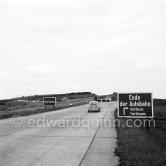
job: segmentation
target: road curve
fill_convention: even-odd
[[[103,127],[101,124],[104,119],[113,119],[113,111],[117,104],[113,103],[101,103],[101,108],[102,108],[100,113],[88,113],[87,110],[88,105],[79,106],[56,111],[33,115],[32,116],[22,117],[22,119],[17,118],[13,119],[8,119],[0,120],[0,165],[7,166],[59,166],[100,165],[105,166],[110,165],[114,166],[118,164],[118,158],[114,156],[114,152],[116,144],[116,132],[114,127]]]

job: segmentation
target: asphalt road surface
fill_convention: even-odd
[[[39,114],[34,115],[20,118],[8,119],[0,120],[0,166],[80,166],[102,166],[114,166],[118,164],[118,158],[114,154],[115,149],[116,145],[116,132],[114,126],[110,125],[113,120],[113,113],[117,103],[111,102],[107,103],[101,103],[101,113],[88,113],[87,110],[88,105],[79,106],[56,111]]]

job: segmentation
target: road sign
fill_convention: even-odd
[[[46,106],[56,106],[56,98],[54,97],[44,97],[43,100],[43,105]]]
[[[135,118],[153,118],[153,104],[152,93],[119,93],[118,96],[118,117]]]

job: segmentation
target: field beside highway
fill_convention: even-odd
[[[116,110],[115,115],[116,119],[119,119],[121,123],[121,127],[116,126],[118,142],[117,145],[116,153],[120,158],[120,166],[151,166],[165,166],[166,164],[166,111],[166,103],[164,104],[165,100],[164,102],[154,102],[154,113],[155,127],[151,126],[149,130],[147,130],[146,126],[136,127],[137,126],[127,127],[123,127],[126,126],[126,121],[129,120],[125,118],[121,118],[121,119],[117,117],[117,112]],[[141,121],[143,122],[143,118]]]
[[[65,108],[77,106],[81,105],[86,104],[93,99],[90,97],[86,97],[88,98],[82,98],[74,99],[70,100],[70,103],[68,101],[57,101],[57,104],[55,108],[51,107],[47,107],[45,110],[45,108],[42,101],[22,101],[14,100],[8,101],[3,104],[0,105],[0,119],[4,119],[9,118],[15,115],[24,116],[30,115],[33,114],[45,112],[57,110],[63,109]],[[71,103],[72,103],[72,106],[69,104]]]

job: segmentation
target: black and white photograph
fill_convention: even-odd
[[[166,0],[161,0],[0,0],[0,166],[166,166]]]

